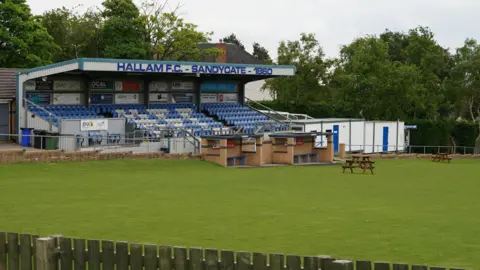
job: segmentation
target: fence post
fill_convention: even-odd
[[[353,264],[353,262],[348,260],[337,260],[333,262],[333,270],[352,270],[354,269]]]
[[[55,239],[51,237],[47,237],[43,238],[38,238],[35,243],[36,247],[36,254],[35,258],[36,262],[37,270],[56,270],[56,263],[54,251],[55,251]]]

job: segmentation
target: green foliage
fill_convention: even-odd
[[[108,58],[135,59],[146,59],[150,51],[147,40],[146,25],[145,17],[141,16],[138,7],[130,0],[107,0],[102,3],[104,7],[102,15],[105,20],[102,31],[102,35],[104,46],[101,56]]]
[[[298,112],[300,107],[308,110],[330,100],[331,95],[327,85],[329,81],[328,69],[331,67],[332,62],[326,59],[322,49],[314,34],[305,34],[301,34],[300,40],[292,41],[282,41],[278,49],[278,59],[277,64],[284,65],[292,65],[296,67],[296,76],[271,79],[267,80],[263,88],[271,93],[276,99],[287,111]]]
[[[0,3],[0,67],[15,68],[30,68],[52,63],[52,57],[58,49],[52,38],[41,24],[35,21],[25,0],[5,0]]]
[[[408,121],[408,125],[417,125],[417,130],[411,130],[411,145],[423,145],[446,146],[459,146],[474,147],[476,138],[479,134],[478,124],[472,122],[448,120],[439,120],[435,121],[431,120],[419,120],[415,121]]]
[[[203,57],[212,56],[216,56],[220,54],[221,50],[213,48],[201,50],[197,47],[198,43],[207,42],[211,40],[212,32],[202,32],[197,29],[197,25],[186,22],[176,14],[176,11],[170,12],[163,12],[164,6],[159,6],[154,2],[147,1],[142,4],[143,15],[146,17],[146,24],[147,38],[151,44],[153,52],[153,60],[197,61]]]
[[[57,9],[51,10],[38,17],[38,21],[45,27],[60,49],[53,57],[54,62],[63,61],[83,57],[99,57],[102,50],[102,18],[100,13],[92,8],[85,13],[81,14],[77,13],[74,8],[70,10],[63,7]]]
[[[272,64],[273,62],[269,54],[268,50],[259,44],[260,43],[255,42],[254,44],[253,42],[253,51],[252,55],[257,59],[264,63],[265,64]]]
[[[476,40],[467,39],[463,47],[457,49],[453,58],[455,64],[451,69],[449,75],[451,76],[445,81],[444,86],[446,90],[448,99],[452,101],[452,105],[456,116],[473,121],[479,117],[480,117],[480,46]]]
[[[398,62],[390,62],[387,43],[374,37],[359,38],[351,44],[342,48],[340,57],[333,75],[332,84],[334,91],[334,101],[339,112],[350,117],[387,120],[408,119],[415,118],[417,111],[422,108],[422,94],[425,90],[420,83],[420,72],[415,66]]]
[[[234,44],[236,45],[244,50],[245,50],[245,47],[242,43],[237,37],[234,33],[233,33],[228,36],[224,37],[221,42]]]

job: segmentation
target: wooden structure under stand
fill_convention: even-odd
[[[216,163],[225,167],[236,167],[240,166],[255,167],[278,165],[322,164],[332,164],[334,155],[332,137],[332,133],[319,133],[315,132],[305,133],[276,133],[268,135],[269,139],[265,139],[263,134],[248,135],[237,134],[231,135],[206,136],[202,137],[201,152],[204,156],[205,160]],[[326,136],[327,145],[324,147],[316,147],[316,138],[319,136]]]

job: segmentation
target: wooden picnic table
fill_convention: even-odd
[[[452,158],[449,155],[448,153],[437,153],[432,155],[431,160],[434,162],[442,162],[447,161],[449,164]]]
[[[353,156],[351,160],[346,160],[344,165],[342,165],[343,171],[344,174],[346,169],[350,169],[351,173],[354,173],[353,169],[356,168],[360,168],[364,174],[366,170],[370,170],[372,175],[373,174],[374,166],[373,166],[375,162],[370,160],[368,159],[370,158],[360,160],[360,158],[356,158],[357,159],[353,158]]]

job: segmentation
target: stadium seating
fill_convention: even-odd
[[[165,130],[170,130],[173,136],[184,136],[184,132],[188,132],[195,136],[211,135],[218,134],[229,134],[233,132],[233,129],[241,129],[242,133],[252,134],[256,132],[273,131],[282,131],[287,129],[286,125],[280,124],[261,113],[246,106],[236,103],[213,103],[213,104],[202,104],[202,113],[196,113],[196,105],[192,104],[151,104],[149,109],[144,105],[132,104],[92,105],[88,107],[85,105],[46,105],[41,108],[32,106],[28,107],[30,111],[48,121],[51,121],[57,127],[60,119],[92,119],[99,118],[118,117],[125,118],[128,123],[134,124],[136,129],[145,130],[150,136],[155,137],[161,136]]]
[[[196,109],[195,105],[191,104],[152,104],[148,110],[145,105],[131,104],[117,104],[115,105],[91,105],[89,109],[86,105],[51,105],[43,106],[42,109],[35,107],[29,107],[29,110],[47,121],[51,119],[53,124],[58,126],[60,119],[77,119],[113,117],[126,118],[127,122],[135,125],[135,128],[147,131],[150,136],[157,137],[161,135],[163,130],[168,130],[173,131],[173,136],[184,136],[183,132],[188,132],[196,136],[219,134],[227,134],[232,132],[231,128],[227,128],[220,122],[214,121],[214,119],[207,117],[202,113],[195,113]]]
[[[287,126],[279,123],[263,114],[246,106],[236,103],[214,103],[210,104],[202,104],[202,111],[209,115],[214,117],[223,122],[228,126],[231,126],[239,128],[243,128],[243,132],[248,134],[253,133],[260,129],[263,131],[282,131],[287,130]]]
[[[53,125],[58,126],[60,119],[79,119],[86,118],[90,119],[95,118],[104,118],[104,115],[98,115],[94,110],[90,109],[85,105],[47,105],[40,108],[40,107],[29,106],[28,108],[31,112],[47,121],[51,121]]]

